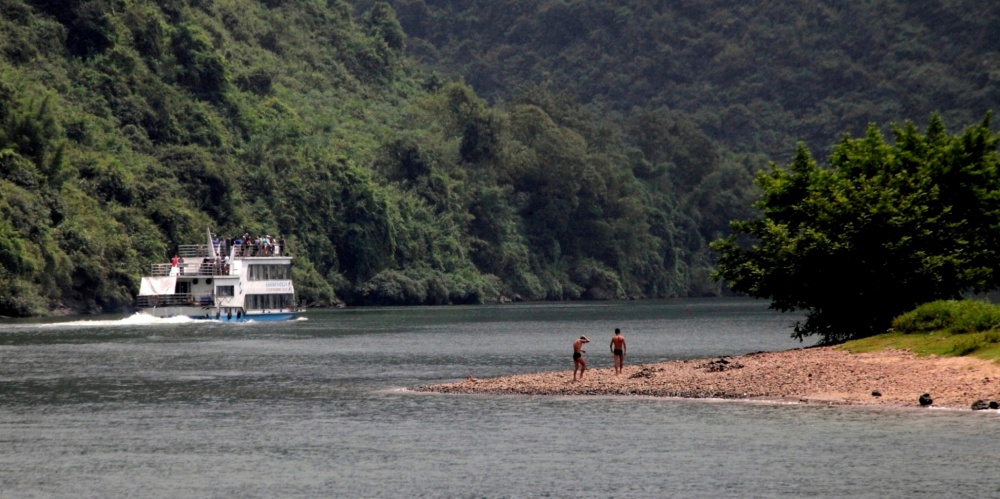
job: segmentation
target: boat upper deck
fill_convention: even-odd
[[[214,250],[216,256],[224,257],[229,255],[233,258],[241,258],[264,257],[281,256],[286,257],[291,256],[284,245],[268,245],[253,243],[247,244],[241,243],[230,245],[224,243],[217,245],[213,248],[206,244],[184,245],[178,246],[177,255],[182,258],[211,258],[210,249]]]
[[[173,267],[177,267],[180,276],[224,276],[231,275],[231,263],[236,260],[267,259],[276,264],[290,264],[291,257],[282,245],[250,244],[217,245],[213,248],[207,244],[179,245],[177,252],[178,262],[152,264],[150,276],[161,277],[170,275]]]

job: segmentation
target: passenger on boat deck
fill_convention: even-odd
[[[172,259],[171,262],[172,267],[176,267],[178,264],[178,258],[177,254],[175,254]]]

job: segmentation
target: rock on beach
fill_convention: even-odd
[[[414,391],[473,394],[548,395],[609,395],[766,400],[835,405],[868,405],[920,407],[919,398],[926,393],[932,396],[932,406],[968,410],[976,400],[1000,400],[1000,364],[969,357],[919,357],[907,351],[891,350],[871,353],[853,354],[836,346],[804,348],[779,352],[761,352],[738,356],[637,365],[626,365],[622,374],[616,376],[612,367],[588,369],[583,381],[573,382],[571,370],[483,379],[470,378],[459,382],[418,387]],[[599,356],[590,356],[590,363],[601,363]]]

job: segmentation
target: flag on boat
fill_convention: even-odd
[[[213,238],[211,232],[210,227],[207,227],[207,244],[208,248],[209,256],[213,261],[217,257]]]

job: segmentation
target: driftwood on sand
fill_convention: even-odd
[[[568,395],[631,395],[700,398],[755,399],[831,404],[869,404],[918,407],[922,405],[968,409],[978,402],[976,409],[990,406],[989,402],[1000,400],[1000,364],[970,357],[918,357],[906,351],[890,350],[873,353],[853,354],[835,347],[813,347],[780,352],[756,353],[733,357],[668,362],[642,365],[626,365],[622,374],[615,376],[613,368],[588,369],[583,381],[573,382],[571,370],[545,373],[518,375],[487,379],[476,379],[470,374],[464,381],[414,388],[419,391],[478,394]]]

